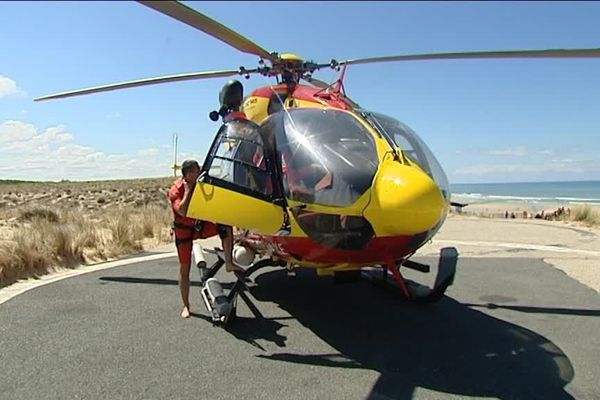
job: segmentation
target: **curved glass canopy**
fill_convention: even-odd
[[[378,166],[378,159],[374,141],[368,129],[353,115],[336,109],[291,109],[272,114],[261,126],[261,132],[265,138],[274,137],[282,175],[283,191],[287,198],[294,200],[331,206],[347,206],[352,204],[370,187]]]
[[[403,154],[412,162],[420,166],[436,183],[440,188],[445,199],[449,201],[450,197],[449,184],[445,172],[432,152],[421,138],[409,127],[393,118],[379,113],[369,112],[362,113],[375,127],[379,131],[386,136],[386,138],[402,150]]]

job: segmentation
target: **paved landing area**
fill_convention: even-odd
[[[254,276],[253,300],[266,319],[256,319],[240,300],[239,317],[229,331],[212,327],[202,306],[197,283],[192,289],[193,319],[179,319],[180,301],[177,284],[177,262],[175,257],[137,263],[77,276],[31,290],[0,305],[0,344],[2,363],[0,394],[1,399],[67,399],[109,398],[142,399],[185,398],[303,399],[332,398],[357,399],[428,399],[489,398],[512,399],[600,399],[597,378],[600,374],[600,295],[537,257],[482,257],[460,259],[455,283],[441,302],[430,308],[405,302],[367,281],[335,286],[330,278],[317,278],[313,271],[301,271],[292,279],[281,270],[265,269]],[[233,278],[221,272],[223,282]],[[433,262],[427,256],[419,261]]]

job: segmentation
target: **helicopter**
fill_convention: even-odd
[[[219,108],[209,114],[210,119],[221,124],[210,147],[188,209],[189,217],[237,227],[235,242],[240,255],[236,260],[248,266],[246,276],[265,266],[281,266],[292,270],[297,267],[314,268],[318,275],[340,278],[355,278],[366,271],[373,276],[380,273],[383,281],[391,280],[405,298],[433,302],[440,299],[454,280],[458,251],[452,247],[442,249],[435,286],[423,292],[402,276],[401,267],[429,273],[429,266],[410,260],[416,251],[433,238],[445,221],[452,205],[465,206],[451,202],[449,182],[441,165],[422,139],[409,127],[392,117],[365,109],[345,94],[344,79],[348,66],[374,63],[437,60],[500,59],[519,58],[600,58],[600,49],[562,49],[411,54],[329,61],[321,63],[307,60],[295,54],[271,52],[209,17],[177,1],[138,1],[143,5],[211,36],[242,52],[259,57],[257,67],[197,72],[142,79],[64,92],[41,97],[36,101],[71,97],[140,86],[199,79],[262,76],[276,79],[276,84],[258,88],[245,97],[241,81],[229,80],[219,94]],[[339,71],[339,78],[331,84],[312,77],[324,68]]]

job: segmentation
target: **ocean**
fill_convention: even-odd
[[[600,181],[572,181],[570,182],[540,182],[518,183],[489,183],[467,184],[451,184],[452,201],[471,203],[506,202],[549,203],[578,204],[586,204],[600,206]]]

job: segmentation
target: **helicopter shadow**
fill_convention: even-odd
[[[300,354],[281,352],[257,356],[269,360],[339,368],[358,368],[378,371],[380,375],[367,398],[412,399],[416,388],[425,388],[438,392],[470,396],[496,397],[502,399],[573,399],[563,388],[574,378],[574,370],[568,357],[554,344],[546,338],[530,330],[472,309],[446,296],[438,304],[428,307],[400,301],[396,295],[363,281],[345,285],[333,285],[329,278],[316,278],[313,271],[300,270],[291,281],[284,271],[265,272],[255,278],[256,286],[250,289],[256,300],[275,303],[337,351],[331,354]]]
[[[290,319],[293,317],[267,318],[262,315],[255,305],[252,310],[253,316],[249,317],[236,316],[234,326],[226,330],[238,339],[242,340],[263,351],[266,351],[264,347],[260,345],[259,340],[271,342],[280,347],[285,347],[286,337],[277,332],[286,325],[279,322],[281,320]],[[105,276],[98,278],[102,283],[109,282],[139,284],[162,285],[178,286],[178,280],[162,278],[147,278],[127,276]],[[191,317],[203,320],[209,323],[214,322],[205,310],[202,312],[190,312]],[[236,282],[221,282],[222,287],[227,290],[231,290]],[[198,281],[190,280],[190,286],[196,288],[202,288],[202,283]]]

